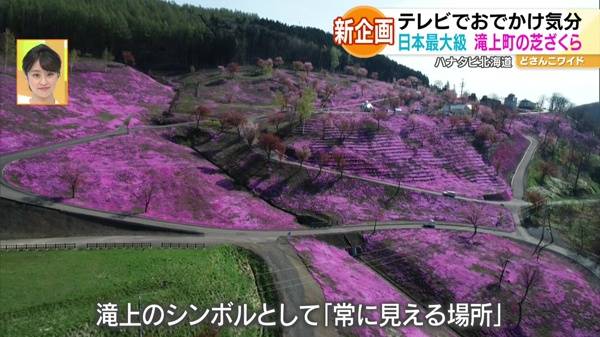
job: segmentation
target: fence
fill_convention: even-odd
[[[139,242],[137,243],[88,243],[86,244],[86,248],[91,249],[102,249],[123,248],[150,248],[152,247],[152,243],[146,242]]]
[[[191,248],[195,249],[200,248],[205,248],[206,243],[163,243],[165,242],[161,243],[161,248]]]
[[[60,250],[77,249],[78,247],[76,243],[42,243],[38,244],[8,244],[0,245],[0,251],[14,251],[37,250]],[[85,246],[81,245],[80,247],[84,247],[87,249],[104,249],[127,248],[152,248],[153,244],[150,242],[134,242],[112,243],[109,242],[105,243],[86,243]],[[160,243],[160,248],[192,249],[201,249],[206,247],[206,243],[189,243],[167,242]],[[159,247],[157,243],[155,247]]]
[[[48,250],[75,249],[77,244],[71,243],[45,243],[43,244],[24,244],[4,245],[0,245],[0,250],[19,250],[17,251],[26,250]]]

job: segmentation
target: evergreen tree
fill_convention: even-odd
[[[5,28],[2,38],[2,43],[4,63],[3,68],[6,73],[7,70],[8,62],[16,59],[15,52],[16,48],[15,41],[15,37],[13,33],[7,28]]]
[[[12,0],[0,2],[0,30],[10,29],[17,36],[26,36],[30,38],[68,38],[71,47],[79,50],[84,54],[102,57],[105,49],[117,56],[119,62],[124,62],[123,51],[128,51],[135,56],[136,66],[142,69],[189,71],[191,65],[198,67],[212,67],[233,62],[240,64],[254,64],[257,58],[267,59],[278,56],[285,60],[300,60],[310,63],[317,68],[341,69],[356,61],[342,49],[333,46],[332,35],[316,28],[292,26],[246,13],[224,9],[210,9],[156,0],[124,0],[82,1],[48,0],[42,1]],[[394,78],[406,78],[411,75],[419,78],[423,84],[428,84],[428,78],[421,73],[399,64],[384,56],[378,55],[361,61],[360,66],[368,69],[369,73],[377,72],[381,80],[390,81]]]

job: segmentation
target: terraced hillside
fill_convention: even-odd
[[[366,117],[359,115],[314,118],[305,124],[303,133],[301,127],[296,128],[296,140],[291,142],[293,147],[308,146],[313,154],[311,164],[317,165],[318,154],[324,152],[342,152],[346,163],[344,168],[347,172],[357,175],[436,191],[453,190],[462,195],[481,198],[493,196],[504,199],[510,198],[510,191],[505,181],[498,175],[493,167],[486,162],[470,143],[468,136],[450,128],[445,119],[420,115],[395,115],[381,122],[381,130],[366,130],[363,126],[370,122],[362,120]],[[348,131],[339,126],[340,118],[349,119],[358,126]],[[331,159],[325,166],[336,168],[336,162]],[[336,120],[324,125],[323,119],[329,118]]]

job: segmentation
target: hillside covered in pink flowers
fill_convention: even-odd
[[[462,102],[450,91],[423,85],[411,79],[388,83],[354,75],[284,69],[266,73],[249,66],[233,74],[223,70],[204,70],[169,79],[177,91],[132,68],[118,66],[106,71],[84,67],[73,74],[69,107],[16,107],[9,103],[11,79],[3,74],[2,105],[2,152],[7,153],[122,128],[128,120],[131,127],[152,123],[171,124],[188,121],[187,125],[163,126],[159,129],[129,129],[127,133],[16,160],[4,167],[4,179],[17,190],[66,204],[124,215],[208,228],[257,231],[276,230],[288,231],[328,227],[373,226],[373,232],[359,234],[363,254],[358,257],[320,237],[291,238],[290,242],[318,284],[326,301],[364,304],[399,303],[501,303],[504,327],[461,330],[468,336],[559,336],[592,337],[599,327],[593,319],[600,311],[600,294],[593,278],[570,261],[549,252],[531,254],[533,247],[494,235],[477,233],[479,226],[499,235],[519,235],[513,212],[504,202],[514,202],[510,180],[530,143],[526,137],[548,138],[549,131],[579,137],[564,118],[540,115],[522,115],[479,105],[468,114],[451,117],[439,111],[444,104]],[[348,336],[425,336],[452,335],[454,331],[411,326],[395,328],[374,326],[339,330]],[[377,225],[425,225],[444,223],[462,231],[426,229],[378,230]],[[536,271],[533,289],[525,292],[522,281],[528,271]],[[375,111],[361,111],[360,104],[367,100],[373,101]],[[473,200],[439,195],[448,189]],[[379,318],[380,312],[371,312],[369,318]],[[518,310],[525,312],[519,321]]]
[[[310,121],[304,128],[304,135],[292,145],[298,147],[308,146],[315,155],[314,159],[322,151],[337,151],[343,153],[346,159],[346,168],[349,173],[361,176],[378,178],[384,181],[437,191],[452,190],[461,195],[472,197],[480,197],[497,194],[506,199],[510,198],[510,189],[506,182],[491,165],[485,162],[481,155],[472,146],[467,132],[452,127],[447,118],[438,118],[421,115],[393,115],[381,123],[381,129],[376,132],[369,132],[358,127],[344,134],[337,125],[340,119],[347,119],[351,123],[363,126],[370,122],[363,113],[347,116],[321,116]],[[331,161],[326,165],[333,168],[336,164]]]
[[[380,306],[384,303],[395,303],[404,308],[410,303],[415,303],[404,294],[396,289],[374,271],[353,258],[344,250],[313,238],[305,238],[292,241],[294,247],[322,289],[326,300],[331,303],[352,303],[356,305],[363,305]],[[415,337],[436,336],[430,327],[419,327],[408,325],[400,327],[383,326],[371,326],[346,328],[348,334],[364,337],[383,337],[400,333],[407,337]],[[366,316],[377,323],[381,318],[381,311],[372,311]]]
[[[381,231],[373,235],[365,234],[365,259],[375,259],[373,265],[423,302],[448,303],[466,302],[473,303],[502,303],[503,329],[483,329],[482,334],[492,336],[511,336],[518,330],[525,336],[541,336],[548,332],[556,336],[596,336],[600,326],[596,318],[600,313],[600,290],[598,282],[588,271],[574,265],[571,261],[547,251],[542,251],[539,258],[531,255],[535,247],[517,243],[511,240],[483,233],[471,239],[467,233],[423,229],[409,230]],[[537,275],[523,306],[523,320],[516,330],[518,305],[524,294],[525,278],[533,270]],[[386,261],[376,260],[384,256]]]
[[[174,94],[172,88],[159,83],[150,77],[127,66],[106,68],[106,73],[100,63],[92,60],[79,63],[77,70],[70,73],[69,84],[69,104],[65,106],[16,106],[16,84],[14,76],[0,72],[0,135],[0,153],[7,153],[42,145],[54,143],[97,133],[111,131],[122,126],[128,118],[130,127],[148,123],[152,115],[159,114],[167,110]]]
[[[9,182],[32,193],[79,206],[124,214],[128,214],[185,224],[234,229],[288,229],[297,228],[294,217],[273,207],[239,187],[211,163],[195,155],[191,149],[167,141],[152,131],[143,131],[116,138],[111,138],[56,151],[29,159],[23,159],[15,162],[5,169],[4,173]],[[77,174],[79,179],[73,198],[72,179]]]

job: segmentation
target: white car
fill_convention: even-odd
[[[425,228],[431,228],[431,229],[435,228],[436,224],[435,220],[434,219],[430,219],[429,223],[423,223],[422,227]]]
[[[445,190],[447,191],[443,191],[442,194],[443,196],[452,197],[452,198],[456,197],[456,193],[455,191]]]

